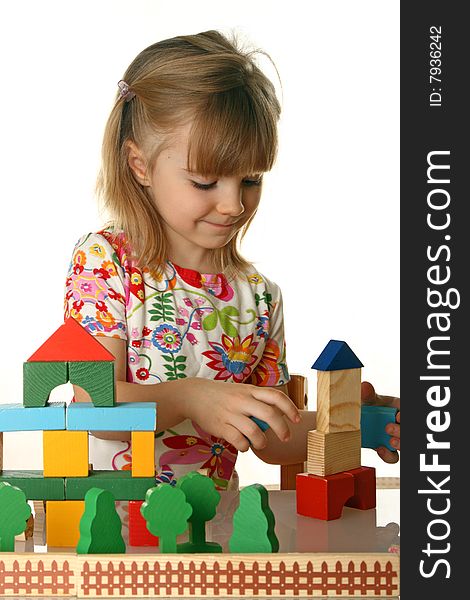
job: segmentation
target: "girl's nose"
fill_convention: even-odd
[[[217,204],[217,209],[221,214],[225,214],[233,216],[240,216],[245,210],[243,202],[243,189],[239,186],[234,185],[224,190]]]

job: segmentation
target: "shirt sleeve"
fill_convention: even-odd
[[[92,335],[114,337],[127,340],[126,309],[126,295],[125,272],[111,244],[101,234],[89,233],[80,238],[74,248],[66,279],[64,305],[64,318],[73,317]]]
[[[263,279],[266,283],[266,288],[263,296],[266,300],[268,309],[267,314],[261,318],[261,325],[265,331],[266,342],[263,353],[251,376],[251,383],[260,386],[269,386],[274,387],[286,384],[290,379],[286,361],[286,345],[284,331],[283,302],[281,291],[278,285],[263,276]],[[263,324],[263,319],[267,319]]]

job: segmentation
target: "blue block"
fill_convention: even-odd
[[[72,403],[67,407],[66,416],[66,426],[67,430],[83,431],[155,431],[156,427],[156,403],[152,402],[140,402],[118,403],[114,406],[106,407],[98,407],[93,405],[93,403],[81,403]]]
[[[51,403],[43,407],[26,407],[19,403],[11,404],[0,404],[0,431],[5,432],[33,431],[42,430],[65,430],[65,402]]]
[[[391,407],[387,407],[371,405],[361,405],[361,446],[364,448],[370,448],[375,449],[381,446],[385,447],[392,451],[396,452],[396,449],[390,443],[391,436],[385,432],[385,428],[388,423],[394,423],[398,409]]]
[[[320,355],[312,366],[312,369],[323,371],[328,371],[350,369],[360,368],[364,366],[345,341],[330,340]]]
[[[249,417],[254,421],[263,432],[269,429],[269,425],[265,422],[253,416]]]

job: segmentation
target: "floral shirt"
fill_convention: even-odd
[[[262,386],[278,386],[288,382],[289,376],[285,360],[285,347],[281,293],[279,287],[255,270],[230,281],[222,274],[203,274],[168,262],[160,279],[147,269],[141,270],[133,263],[124,234],[108,230],[83,235],[75,246],[66,281],[65,316],[75,318],[91,335],[116,337],[127,341],[127,381],[138,384],[152,384],[189,377],[200,377],[229,382],[246,382]],[[192,470],[207,469],[219,490],[226,489],[235,465],[237,451],[231,444],[206,432],[199,424],[187,419],[175,427],[157,434],[155,446],[157,471],[156,482],[168,482],[174,485],[179,477]],[[101,454],[105,445],[109,448],[108,457],[90,457],[96,468],[131,469],[131,443],[98,440]]]

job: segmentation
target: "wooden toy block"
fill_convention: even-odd
[[[84,389],[90,396],[94,405],[98,407],[113,407],[115,403],[115,385],[114,362],[98,361],[88,361],[84,362],[69,362],[69,379],[71,383]]]
[[[76,549],[78,554],[112,554],[125,553],[126,547],[121,533],[122,525],[120,518],[116,510],[114,497],[109,491],[97,488],[91,488],[87,493],[84,500],[85,508],[79,523],[80,538]]]
[[[346,369],[348,370],[319,371],[317,375],[317,419],[316,424],[317,430],[329,433],[348,431],[356,431],[360,429],[361,407],[361,369]]]
[[[144,500],[148,489],[155,486],[155,477],[132,477],[130,470],[111,470],[109,471],[91,471],[88,477],[67,477],[65,480],[65,493],[67,500],[83,499],[90,488],[96,487],[110,491],[116,500]]]
[[[4,470],[0,475],[0,482],[6,482],[13,486],[20,488],[24,493],[28,500],[61,500],[65,499],[64,478],[44,477],[43,472],[38,470],[28,471]]]
[[[44,477],[87,477],[89,469],[88,454],[88,433],[85,431],[64,431],[43,431],[43,440],[44,472]]]
[[[73,403],[68,406],[66,414],[66,425],[68,430],[87,431],[155,431],[156,425],[156,403],[150,402],[135,402],[119,403],[112,407],[97,407],[91,403],[81,402],[79,403]]]
[[[26,523],[26,528],[24,532],[25,540],[29,540],[29,539],[33,538],[34,532],[34,518],[33,514],[31,514]],[[34,549],[34,544],[33,546],[33,551]]]
[[[53,547],[76,547],[80,537],[79,526],[80,520],[84,510],[84,500],[74,501],[62,500],[64,501],[47,501],[46,506],[46,541],[48,546]]]
[[[337,340],[330,340],[322,352],[313,365],[312,368],[320,371],[328,371],[360,368],[364,366],[351,349],[346,342]]]
[[[132,477],[153,477],[155,474],[155,431],[132,431]]]
[[[354,495],[346,502],[346,506],[363,510],[368,510],[376,507],[376,482],[375,469],[371,467],[359,467],[361,468],[346,471],[354,476]]]
[[[3,468],[3,433],[4,432],[0,431],[0,475],[2,474]]]
[[[185,494],[179,487],[174,487],[167,483],[160,483],[159,485],[148,490],[146,496],[145,501],[141,507],[141,513],[147,523],[147,529],[154,535],[158,536],[162,553],[177,553],[177,536],[183,534],[188,528],[188,520],[192,513],[192,507],[186,500]]]
[[[159,539],[148,531],[146,524],[146,522],[141,513],[141,507],[144,501],[129,501],[129,545],[142,547],[146,546],[155,547],[159,545]]]
[[[243,488],[240,493],[240,504],[233,517],[233,533],[229,541],[230,552],[237,553],[260,553],[279,552],[279,542],[275,533],[275,520],[274,515],[269,506],[268,491],[260,484],[255,484]]]
[[[340,518],[345,504],[348,499],[354,495],[354,476],[350,473],[345,472],[323,477],[307,473],[298,474],[296,493],[297,513],[301,515],[324,520],[332,520]]]
[[[19,403],[13,404],[0,404],[0,428],[5,432],[52,430],[58,430],[65,429],[65,402],[57,402],[41,407],[28,408]]]
[[[253,416],[250,416],[250,417],[263,432],[269,429],[269,425],[265,422]],[[247,436],[244,436],[250,443],[251,446],[251,441],[249,440]]]
[[[26,407],[42,407],[46,405],[52,390],[56,387],[68,382],[68,366],[67,362],[25,362],[23,365],[23,405]]]
[[[31,514],[31,509],[22,490],[5,482],[0,482],[0,552],[14,552],[15,540],[15,536],[24,532],[27,526],[27,522]]]
[[[308,431],[307,448],[307,473],[323,476],[330,475],[344,471],[361,467],[361,431],[349,431],[337,433],[326,433],[316,430]]]
[[[10,597],[32,597],[115,598],[166,598],[170,597],[201,598],[263,598],[270,597],[296,598],[317,596],[342,598],[375,597],[397,598],[400,593],[400,554],[390,552],[328,553],[295,553],[244,555],[163,555],[159,553],[141,553],[122,555],[78,555],[69,551],[41,553],[6,553],[0,556],[0,595]]]
[[[287,385],[289,397],[296,407],[302,410],[306,410],[308,403],[308,381],[306,377],[298,374],[291,374],[291,378]],[[306,461],[303,462],[280,466],[280,490],[295,490],[296,486],[296,475],[306,471]]]
[[[44,546],[46,545],[46,538],[45,515],[45,503],[42,499],[38,501],[33,501],[34,517],[34,527],[33,534],[34,544]]]
[[[363,448],[370,448],[375,449],[381,446],[385,447],[392,451],[396,452],[396,450],[390,443],[391,436],[385,432],[385,428],[388,423],[394,423],[396,419],[397,409],[393,407],[378,406],[372,405],[363,405],[361,408],[361,444]]]
[[[216,513],[216,508],[220,501],[220,493],[216,490],[214,481],[210,478],[204,476],[193,470],[179,479],[176,484],[176,488],[181,489],[184,493],[187,501],[192,508],[192,512],[188,519],[189,525],[189,542],[178,544],[178,553],[221,553],[222,551],[220,544],[206,541],[206,531],[205,524],[214,518]]]
[[[73,318],[69,318],[46,340],[28,360],[28,362],[62,362],[115,361],[114,355],[106,349],[103,345],[99,343],[98,339],[89,333]]]

